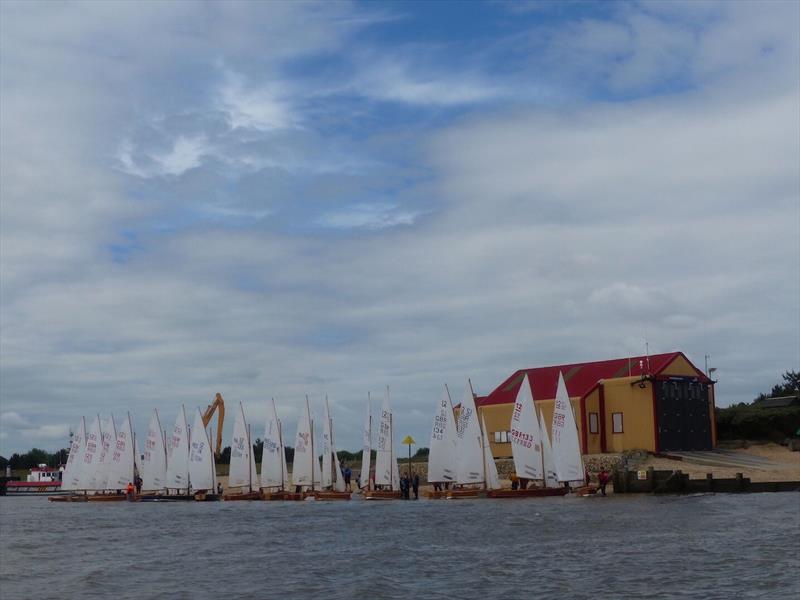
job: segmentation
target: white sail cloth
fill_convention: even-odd
[[[310,408],[308,398],[306,398],[305,410],[301,410],[298,420],[294,451],[294,457],[292,475],[292,481],[295,486],[301,486],[312,487],[315,479],[319,477],[318,470],[314,468],[314,445],[312,436],[311,425]]]
[[[485,421],[481,416],[482,426],[482,444],[485,476],[486,488],[490,490],[500,489],[500,482],[496,465],[488,438]]]
[[[274,399],[272,399],[271,406],[268,406],[264,437],[261,470],[261,487],[267,488],[276,487],[282,490],[288,483],[288,476],[281,428],[281,424],[278,418]]]
[[[199,408],[195,412],[194,422],[190,434],[189,463],[189,477],[193,490],[207,490],[216,492],[216,474],[213,453],[209,438]]]
[[[80,473],[86,437],[85,418],[81,417],[78,425],[73,434],[70,444],[69,454],[67,458],[67,462],[62,475],[62,484],[61,489],[71,491],[79,489],[78,485],[80,481]]]
[[[87,433],[79,474],[79,481],[77,488],[83,490],[89,490],[94,489],[94,483],[97,477],[100,451],[102,446],[102,435],[99,415],[96,415]]]
[[[362,434],[362,457],[360,481],[360,487],[369,489],[372,444],[371,431],[372,418],[371,417],[371,405],[369,393],[366,405],[365,419]]]
[[[189,445],[189,434],[184,405],[182,405],[176,419],[170,439],[168,449],[168,457],[165,483],[164,487],[171,489],[188,489],[189,485],[189,471],[188,467]]]
[[[249,429],[241,401],[236,412],[231,445],[231,454],[229,470],[229,479],[228,483],[230,487],[247,487],[251,492],[257,481],[254,454]]]
[[[116,435],[116,440],[111,452],[111,459],[109,465],[107,487],[110,489],[125,489],[128,485],[134,482],[135,457],[134,442],[135,443],[131,420],[129,412]]]
[[[149,423],[147,436],[141,460],[141,468],[142,488],[146,490],[160,490],[166,487],[167,476],[167,466],[166,449],[158,412],[154,409]]]
[[[393,420],[389,397],[388,387],[382,405],[377,444],[376,457],[375,485],[389,486],[393,489],[399,489],[399,471],[393,444]]]
[[[526,373],[524,377],[516,398],[510,425],[510,434],[515,470],[516,474],[521,478],[540,480],[544,478],[543,471],[542,436],[538,416],[532,395],[530,382]]]
[[[470,484],[483,483],[485,479],[484,472],[484,463],[482,435],[471,386],[468,384],[461,403],[459,416],[457,436],[458,440],[457,447],[458,456],[456,481],[460,484]]]
[[[583,481],[585,476],[576,421],[574,415],[562,373],[559,373],[558,385],[556,394],[552,425],[552,444],[555,469],[559,481],[563,482],[576,481]]]
[[[457,457],[457,435],[454,415],[448,390],[445,385],[433,421],[432,430],[429,448],[428,469],[427,478],[429,482],[451,482],[456,479]]]

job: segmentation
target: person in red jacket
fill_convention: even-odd
[[[609,480],[609,473],[603,468],[598,475],[598,479],[600,491],[601,495],[606,496],[606,486]]]

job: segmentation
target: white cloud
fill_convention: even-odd
[[[268,131],[294,127],[298,126],[298,119],[293,113],[287,101],[281,98],[286,95],[282,90],[283,84],[276,82],[256,87],[247,87],[242,76],[227,70],[224,83],[219,92],[219,107],[226,115],[231,128],[253,129],[261,131]]]
[[[405,225],[412,225],[420,215],[412,211],[398,209],[397,205],[377,203],[371,204],[356,204],[324,215],[318,219],[318,224],[327,227],[337,229],[369,229],[376,230]]]
[[[48,424],[32,428],[22,430],[21,434],[23,437],[33,441],[38,440],[44,440],[48,441],[55,440],[60,440],[63,446],[67,445],[69,433],[69,427],[64,424]]]
[[[13,411],[8,411],[6,412],[0,413],[0,424],[3,427],[25,427],[29,425],[28,421],[18,413]]]

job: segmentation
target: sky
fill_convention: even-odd
[[[230,410],[240,400],[258,435],[271,397],[290,432],[306,393],[317,408],[328,394],[339,448],[357,450],[368,391],[376,413],[386,385],[390,387],[398,441],[408,434],[427,447],[433,413],[445,382],[458,402],[469,376],[478,394],[487,394],[516,369],[644,354],[682,350],[702,369],[705,354],[716,369],[718,406],[750,400],[800,365],[800,8],[797,2],[298,2],[3,2],[0,6],[0,453],[62,447],[81,416],[131,413],[141,436],[155,407],[167,428],[181,405],[204,408],[221,391]]]

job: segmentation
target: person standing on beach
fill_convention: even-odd
[[[344,469],[343,473],[345,485],[347,491],[352,491],[351,485],[352,471],[348,465]]]
[[[412,487],[414,495],[414,499],[418,501],[419,493],[419,487],[420,479],[418,473],[414,473],[412,479]]]
[[[609,480],[609,473],[603,468],[598,475],[598,479],[601,496],[606,496],[606,487]]]
[[[133,484],[134,483],[130,482],[127,484],[126,491],[126,496],[127,500],[132,501],[134,498],[135,489]]]

